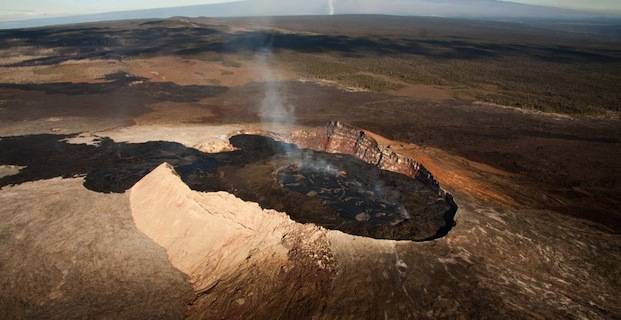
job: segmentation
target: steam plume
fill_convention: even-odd
[[[270,36],[262,40],[263,46],[255,52],[255,60],[263,89],[263,96],[258,106],[258,115],[264,130],[278,132],[283,126],[293,128],[296,123],[295,106],[287,102],[286,89],[287,82],[283,81],[278,71],[278,62],[272,50],[274,38]],[[290,147],[285,147],[285,153],[289,161],[298,167],[337,176],[341,173],[340,168],[322,159],[318,159],[296,148]],[[394,222],[398,223],[411,218],[405,207],[399,203],[400,195],[398,191],[386,186],[379,178],[374,180],[370,190],[376,198],[381,201],[388,201],[398,206],[399,215]],[[334,14],[334,0],[329,0],[330,14]]]
[[[335,14],[334,1],[335,0],[329,0],[329,9],[330,15],[334,15]]]
[[[261,72],[261,76],[264,87],[264,95],[259,107],[259,116],[263,125],[271,126],[276,123],[287,125],[292,125],[295,123],[294,106],[287,103],[286,98],[282,95],[284,82],[279,81],[279,78],[271,62],[273,58],[271,50],[266,47],[257,54],[257,63]]]

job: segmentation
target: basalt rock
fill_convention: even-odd
[[[450,207],[444,214],[445,226],[440,229],[431,239],[447,234],[454,224],[454,217],[458,207],[451,194],[444,190],[433,176],[423,165],[412,159],[401,155],[393,151],[388,147],[381,145],[363,130],[334,120],[323,127],[298,131],[291,134],[288,138],[288,142],[293,143],[300,147],[330,153],[351,155],[380,169],[405,175],[418,181],[438,194],[438,198],[443,199]]]
[[[422,181],[438,191],[440,195],[451,197],[451,195],[442,189],[437,181],[433,176],[424,166],[412,159],[397,154],[388,147],[382,146],[374,139],[363,130],[337,121],[333,121],[323,128],[304,130],[293,133],[290,138],[291,142],[297,144],[298,146],[324,152],[337,153],[352,155],[366,162],[384,170],[400,173]]]
[[[191,189],[204,192],[227,191],[246,201],[255,202],[266,208],[288,213],[291,218],[297,222],[313,224],[359,236],[387,239],[424,241],[444,236],[452,228],[457,207],[451,196],[442,190],[428,172],[414,161],[400,156],[381,146],[362,131],[337,123],[332,123],[328,126],[295,135],[300,143],[296,145],[259,135],[234,135],[229,140],[235,150],[216,153],[206,153],[171,142],[119,143],[107,138],[98,139],[95,145],[67,143],[68,136],[46,135],[3,138],[0,145],[6,152],[0,155],[0,165],[11,164],[26,167],[18,173],[0,178],[0,186],[15,184],[59,176],[68,177],[84,175],[84,186],[92,191],[123,193],[163,161],[170,163]]]

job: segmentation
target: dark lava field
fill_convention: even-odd
[[[349,15],[245,18],[178,18],[115,21],[0,31],[0,301],[0,313],[6,319],[183,319],[621,319],[621,89],[621,43],[614,25],[495,21],[450,18]]]

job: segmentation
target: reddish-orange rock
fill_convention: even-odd
[[[451,196],[439,187],[438,183],[427,169],[419,163],[412,159],[400,155],[394,152],[388,147],[381,146],[377,141],[360,129],[337,121],[335,121],[322,128],[299,131],[292,134],[289,141],[302,147],[325,152],[347,154],[355,156],[360,159],[381,169],[399,173],[421,180],[435,189],[442,195]]]

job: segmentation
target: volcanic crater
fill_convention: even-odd
[[[68,135],[42,135],[1,138],[0,145],[7,152],[0,156],[0,165],[17,165],[25,167],[18,174],[0,178],[0,186],[60,176],[68,177],[85,175],[85,187],[96,192],[124,192],[163,162],[171,164],[191,189],[204,192],[227,191],[246,201],[258,202],[262,207],[285,212],[294,220],[303,223],[311,223],[350,234],[381,239],[424,241],[445,236],[453,226],[457,207],[451,195],[443,190],[429,172],[417,162],[403,157],[380,145],[362,130],[333,121],[327,126],[295,132],[286,138],[256,134],[237,134],[228,139],[235,150],[216,153],[207,153],[172,142],[121,143],[101,137],[96,144],[72,144],[67,142]]]
[[[330,160],[321,158],[301,161],[301,164],[290,165],[279,172],[279,177],[288,179],[289,184],[283,183],[288,189],[303,193],[310,190],[306,195],[319,197],[322,203],[336,209],[338,217],[345,220],[328,227],[353,234],[380,238],[400,240],[429,240],[445,236],[454,225],[454,218],[458,208],[451,194],[442,189],[431,173],[423,166],[412,159],[404,157],[381,145],[363,130],[338,122],[330,122],[327,126],[313,129],[298,131],[292,134],[289,141],[307,150],[314,150],[321,155],[330,154]]]

